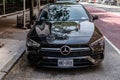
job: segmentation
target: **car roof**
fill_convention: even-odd
[[[65,2],[63,3],[64,2],[60,3],[50,3],[46,5],[70,5],[68,6],[72,5],[70,6],[75,5],[79,5],[84,6],[82,4],[78,3]]]
[[[56,3],[77,3],[77,0],[56,0]]]
[[[48,4],[48,6],[54,5],[59,6],[68,6],[72,7],[73,5],[73,7],[77,6],[81,7],[79,6],[83,7],[82,6],[81,4],[75,4],[77,3],[73,4],[65,3],[67,4],[63,3],[59,4],[60,3],[57,3],[53,4]]]

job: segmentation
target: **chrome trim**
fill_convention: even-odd
[[[70,59],[85,59],[91,62],[95,65],[99,62],[103,60],[102,59],[96,60],[94,59],[90,56],[85,56],[81,57],[66,57]],[[43,59],[66,59],[66,58],[60,57],[43,57]]]
[[[88,47],[86,48],[71,48],[71,51],[90,51],[90,48]]]
[[[71,48],[69,46],[65,45],[61,47],[60,51],[62,55],[66,55],[70,54],[71,50]]]
[[[71,48],[71,52],[82,51],[90,51],[90,48],[88,47],[84,48]],[[41,51],[53,51],[51,52],[55,51],[53,52],[57,51],[55,52],[60,52],[61,48],[41,48]]]
[[[41,48],[40,52],[41,51],[47,51],[56,52],[60,52],[60,48]]]

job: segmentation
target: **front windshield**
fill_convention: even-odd
[[[88,15],[87,15],[85,10],[84,9],[81,5],[71,5],[73,6],[69,5],[50,5],[50,6],[48,10],[48,16],[50,21],[66,21],[81,20],[89,20]]]

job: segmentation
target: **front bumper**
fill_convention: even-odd
[[[96,60],[89,56],[86,56],[82,57],[72,57],[66,58],[52,57],[44,57],[43,62],[39,63],[44,67],[57,68],[77,68],[81,67],[94,66],[98,64],[98,63],[102,61],[102,59]],[[73,66],[61,66],[63,67],[59,66],[58,65],[58,60],[61,59],[66,59],[73,60]]]
[[[28,56],[28,60],[35,64],[35,65],[44,67],[55,68],[77,68],[90,66],[94,66],[100,63],[103,59],[103,53],[100,53],[92,55],[85,56],[73,57],[48,57],[40,55],[33,53],[29,53]],[[60,59],[67,60],[65,59],[70,60],[74,61],[73,62],[73,65],[71,66],[58,66],[58,60]]]

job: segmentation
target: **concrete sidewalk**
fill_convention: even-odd
[[[16,63],[22,56],[26,48],[26,44],[25,46],[26,42],[25,42],[26,40],[26,36],[29,30],[30,29],[25,30],[23,29],[15,28],[16,24],[17,21],[15,20],[17,19],[17,15],[19,15],[20,14],[15,15],[17,14],[6,17],[0,18],[0,76],[0,80],[4,80],[3,79],[9,72]],[[27,10],[26,14],[30,13]],[[36,9],[35,12],[37,15]],[[1,46],[1,44],[2,44],[4,45]]]
[[[20,59],[24,52],[26,48],[26,41],[25,43],[26,39],[26,36],[29,30],[25,30],[12,27],[10,28],[8,28],[3,31],[0,35],[0,41],[1,45],[0,50],[0,80],[2,80],[9,72],[18,60]]]
[[[1,43],[5,45],[1,47],[0,50],[0,80],[2,80],[6,74],[8,74],[9,71],[16,62],[18,60],[25,50],[25,41],[14,40],[10,39],[0,39],[0,42],[3,42]]]
[[[25,30],[13,27],[14,26],[8,25],[10,26],[6,25],[2,26],[0,25],[0,30],[1,28],[0,33],[0,80],[1,80],[8,74],[11,69],[19,59],[23,54],[25,50],[26,46],[25,47],[26,36],[29,30]],[[0,24],[6,24],[8,23],[12,24],[11,21],[14,22],[15,21],[12,21],[14,19],[9,20],[11,19],[7,20],[11,22],[5,22]],[[0,20],[2,22],[6,20]],[[13,17],[11,16],[12,18],[16,18],[13,16]],[[5,26],[4,30],[2,27],[4,27]]]

